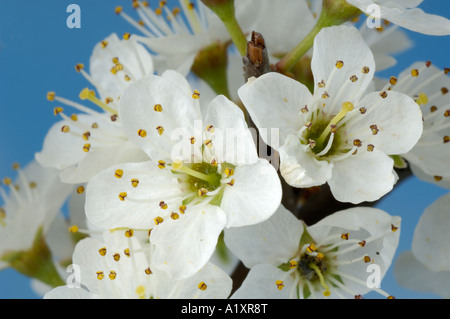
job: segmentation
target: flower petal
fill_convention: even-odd
[[[301,108],[310,103],[311,99],[311,94],[305,86],[299,82],[277,73],[267,73],[256,79],[251,79],[243,86],[238,91],[239,96],[251,116],[253,121],[259,130],[268,129],[279,129],[279,139],[273,140],[268,140],[268,134],[261,135],[265,143],[278,150],[279,146],[284,144],[285,139],[288,134],[293,134],[299,130],[303,124],[300,120]]]
[[[261,223],[249,226],[227,228],[224,232],[224,239],[227,246],[244,264],[247,268],[251,268],[258,264],[269,263],[273,265],[280,265],[286,262],[289,256],[294,256],[297,250],[304,228],[302,222],[297,219],[292,213],[280,205],[276,212],[267,220]]]
[[[175,279],[181,279],[189,277],[198,272],[208,261],[212,255],[215,249],[219,235],[225,226],[226,222],[226,215],[219,207],[210,205],[204,206],[194,205],[188,207],[185,213],[176,220],[168,218],[162,223],[153,228],[150,236],[150,240],[156,247],[154,254],[154,262],[155,266],[167,272]]]
[[[308,145],[302,145],[297,137],[293,135],[289,135],[286,139],[285,144],[280,149],[280,170],[281,174],[288,184],[295,187],[309,187],[321,185],[327,182],[331,177],[333,166],[335,164],[324,161],[318,161],[313,155]]]
[[[336,199],[343,202],[349,202],[356,204],[366,201],[374,201],[386,194],[392,189],[396,181],[396,175],[393,170],[393,160],[382,152],[375,149],[373,152],[365,152],[361,154],[357,154],[341,161],[335,162],[334,165],[331,179],[328,181],[331,191]]]
[[[278,175],[274,168],[267,160],[261,159],[255,164],[251,165],[236,166],[233,177],[234,181],[233,186],[225,185],[225,189],[220,207],[227,213],[227,222],[226,227],[237,227],[255,224],[263,221],[270,217],[276,210],[280,204],[282,192],[281,185]]]

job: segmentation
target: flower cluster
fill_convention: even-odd
[[[401,217],[372,206],[396,187],[398,181],[413,175],[447,189],[450,181],[449,69],[441,69],[429,62],[418,61],[404,71],[385,80],[376,72],[396,64],[393,54],[412,45],[402,28],[430,35],[450,35],[450,22],[443,17],[427,14],[417,7],[421,1],[295,0],[272,1],[268,0],[179,0],[179,6],[163,1],[133,1],[134,15],[121,7],[111,10],[135,27],[137,32],[106,36],[93,49],[88,68],[80,62],[74,68],[89,84],[79,92],[79,101],[72,101],[52,91],[46,94],[59,121],[49,128],[41,149],[24,171],[16,164],[17,181],[5,177],[0,193],[4,203],[0,211],[0,268],[11,267],[35,280],[44,298],[134,298],[138,299],[247,298],[361,298],[372,290],[389,300],[395,297],[381,288],[381,282],[393,262],[400,241]],[[445,196],[426,210],[417,227],[410,252],[402,254],[394,267],[400,283],[408,288],[426,290],[448,298],[448,261],[449,197]],[[63,272],[69,264],[74,276]]]

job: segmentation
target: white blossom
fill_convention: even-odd
[[[380,288],[380,283],[391,263],[398,244],[399,234],[400,218],[391,216],[377,208],[357,207],[337,212],[308,227],[281,205],[276,213],[267,221],[257,225],[225,230],[225,242],[230,249],[250,270],[249,274],[232,298],[263,298],[267,299],[280,298],[358,298],[373,290],[388,298],[392,297]]]
[[[87,88],[83,89],[80,94],[80,99],[90,101],[102,110],[100,111],[56,95],[55,91],[47,94],[49,100],[61,103],[82,113],[78,114],[67,115],[65,109],[59,105],[54,108],[54,114],[61,116],[62,120],[54,124],[50,129],[45,138],[42,150],[35,155],[37,161],[42,165],[60,170],[62,181],[68,183],[85,183],[100,170],[114,164],[133,160],[135,161],[148,159],[148,157],[130,142],[123,131],[118,114],[118,101],[125,88],[131,83],[147,74],[153,74],[151,55],[132,38],[120,40],[114,33],[96,45],[93,51],[90,62],[90,75],[84,71],[84,64],[77,64],[76,68],[95,88],[101,97],[97,97],[95,91]]]
[[[73,263],[78,266],[80,282],[73,282],[69,285],[57,287],[45,295],[45,299],[204,299],[227,298],[231,290],[231,278],[213,264],[208,264],[191,277],[183,280],[173,280],[168,274],[153,265],[153,253],[149,243],[143,245],[131,230],[117,230],[113,232],[106,231],[102,240],[91,238],[84,239],[77,244],[73,257]]]
[[[200,92],[191,89],[185,78],[175,71],[167,71],[161,76],[149,76],[131,85],[124,93],[120,101],[119,114],[128,137],[148,154],[152,160],[148,162],[119,164],[104,170],[90,180],[87,188],[86,213],[92,224],[105,228],[126,227],[136,229],[152,229],[150,239],[156,246],[154,261],[157,266],[166,270],[176,278],[184,278],[196,272],[209,260],[215,249],[218,237],[224,228],[255,224],[269,218],[279,205],[281,198],[281,185],[274,167],[266,160],[258,159],[252,135],[245,122],[243,112],[233,103],[223,96],[217,96],[206,108],[200,106]]]
[[[358,8],[362,11],[370,15],[374,15],[375,11],[379,13],[379,18],[382,18],[409,30],[429,35],[450,35],[450,21],[447,19],[438,15],[428,14],[418,7],[424,0],[345,0],[350,4]]]
[[[268,73],[256,79],[251,79],[237,92],[258,128],[279,128],[279,148],[270,141],[264,141],[280,152],[280,171],[287,183],[295,187],[310,187],[328,183],[335,198],[341,201],[356,203],[377,200],[392,189],[397,177],[393,169],[393,161],[388,155],[404,154],[414,146],[422,132],[422,122],[420,109],[413,99],[404,94],[394,91],[388,91],[365,93],[373,77],[375,67],[372,53],[355,27],[340,26],[323,29],[315,38],[312,64],[315,86],[313,95],[303,84],[277,73]]]

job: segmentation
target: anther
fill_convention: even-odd
[[[61,132],[66,133],[70,132],[70,127],[66,125],[63,125],[61,128]]]
[[[145,274],[147,275],[151,275],[152,273],[151,269],[149,268],[151,267],[149,267],[145,269]]]
[[[116,169],[114,175],[116,178],[122,178],[124,173],[122,169]]]
[[[281,280],[277,280],[275,283],[277,287],[278,290],[282,290],[284,287],[284,282]]]
[[[71,226],[69,228],[69,232],[73,233],[77,233],[79,231],[79,227],[76,225]]]
[[[138,186],[139,182],[139,180],[137,179],[132,179],[131,181],[131,185],[135,188]]]
[[[109,279],[111,280],[115,280],[117,275],[117,273],[115,271],[111,270],[109,275]]]
[[[359,147],[363,146],[362,145],[362,144],[361,140],[357,139],[356,139],[354,140],[353,141],[353,145]]]
[[[372,144],[368,144],[367,147],[367,151],[369,152],[373,152],[374,148],[374,145]]]
[[[163,201],[162,200],[159,204],[159,207],[164,210],[166,210],[168,207],[168,205]]]
[[[55,116],[63,112],[64,110],[63,108],[58,106],[59,107],[55,107],[53,110],[53,113]]]
[[[159,225],[160,224],[165,220],[161,217],[159,216],[155,218],[154,221],[155,225]]]
[[[384,99],[385,97],[386,99],[388,95],[386,91],[384,91],[380,93],[380,96]]]
[[[125,231],[125,237],[130,238],[134,236],[134,232],[133,229],[129,229]]]
[[[340,69],[344,66],[344,62],[339,60],[338,60],[335,65],[336,67],[336,68]]]
[[[120,259],[120,254],[119,253],[115,253],[113,256],[113,258],[117,263]]]
[[[162,112],[163,108],[162,108],[161,104],[155,104],[153,108],[155,112]]]
[[[98,271],[97,273],[96,271],[97,279],[100,280],[104,279],[104,273],[102,271]]]
[[[341,239],[348,240],[349,238],[349,233],[345,233],[341,234]]]
[[[397,227],[392,224],[391,225],[391,229],[393,232],[397,231],[399,227]]]
[[[365,65],[362,69],[362,73],[364,74],[368,74],[370,72],[370,68],[366,66]]]
[[[85,190],[84,186],[79,186],[78,188],[77,186],[76,192],[79,194],[81,194],[85,192]]]
[[[175,220],[179,219],[179,214],[174,212],[172,212],[170,216],[173,220]]]
[[[443,139],[443,143],[447,143],[450,142],[450,136],[444,136]]]
[[[398,79],[394,76],[393,75],[390,79],[390,81],[389,81],[391,85],[396,85],[398,83]]]
[[[372,130],[372,134],[375,135],[377,135],[379,131],[379,128],[378,130],[377,125],[371,125],[370,128]]]
[[[161,126],[157,126],[156,129],[159,135],[162,135],[164,131],[164,128]]]
[[[100,248],[98,251],[101,256],[105,256],[107,251],[106,247],[102,247],[104,248]]]
[[[411,75],[414,77],[418,77],[419,75],[419,70],[418,69],[415,69],[411,70]]]
[[[213,125],[209,125],[206,127],[206,131],[210,133],[214,133],[215,130]]]
[[[198,190],[198,196],[201,196],[199,197],[205,196],[208,192],[208,190],[204,188],[202,188]]]
[[[50,101],[54,101],[56,95],[55,92],[48,92],[47,95],[47,99]]]
[[[207,289],[207,285],[203,282],[200,282],[198,285],[198,289],[199,289],[203,291],[205,291]]]
[[[369,263],[371,260],[372,259],[368,256],[364,256],[363,260],[365,263]]]
[[[192,95],[193,100],[194,99],[198,99],[200,98],[200,94],[199,91],[195,90],[194,91]]]
[[[118,196],[121,201],[124,201],[127,196],[127,193],[125,192],[120,192]]]
[[[162,169],[166,167],[166,162],[162,160],[159,160],[158,163],[158,168]]]

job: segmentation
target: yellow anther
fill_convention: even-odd
[[[144,21],[140,20],[138,20],[138,24],[142,26],[146,26],[145,25]]]
[[[104,279],[104,273],[102,271],[98,271],[97,273],[96,271],[97,277],[97,279],[100,280]]]
[[[356,139],[354,140],[353,141],[353,145],[359,147],[363,146],[362,145],[362,144],[361,140],[357,139]]]
[[[361,107],[359,110],[361,114],[365,114],[367,111],[368,110],[364,107]]]
[[[388,296],[387,299],[397,299],[393,296]]]
[[[186,209],[186,206],[185,205],[181,205],[180,207],[179,205],[179,212],[182,214],[184,214]]]
[[[413,69],[412,71],[411,69],[411,74],[414,78],[415,77],[419,76],[419,71],[417,69]]]
[[[152,274],[152,272],[150,268],[151,267],[149,267],[145,269],[145,274],[150,275]]]
[[[56,95],[55,92],[48,92],[47,95],[47,99],[50,101],[54,101]]]
[[[416,103],[419,105],[424,105],[428,103],[429,101],[428,96],[424,93],[420,93],[418,99],[417,97]]]
[[[83,140],[88,141],[91,134],[89,131],[87,131],[83,133],[82,136]]]
[[[125,231],[125,237],[129,238],[133,237],[134,233],[133,229],[129,229]]]
[[[235,179],[232,179],[231,181],[227,183],[227,185],[232,186],[234,186],[235,183]]]
[[[363,260],[365,263],[369,263],[371,260],[372,259],[368,256],[364,256]]]
[[[63,125],[61,128],[61,132],[66,133],[70,132],[70,127],[66,125]]]
[[[434,180],[437,182],[438,182],[442,181],[443,177],[441,176],[434,176]]]
[[[377,135],[379,131],[379,128],[378,130],[377,125],[371,125],[370,128],[372,130],[372,134],[375,135]]]
[[[77,233],[79,231],[79,227],[76,225],[72,225],[74,226],[69,227],[69,232],[73,233]]]
[[[133,8],[135,9],[139,8],[139,4],[140,6],[139,2],[135,1],[132,3]]]
[[[295,260],[291,260],[290,262],[289,260],[289,267],[290,269],[294,269],[297,268],[298,264],[299,263]]]
[[[90,150],[91,145],[88,143],[84,145],[82,149],[83,149],[84,152],[89,152]]]
[[[192,95],[193,100],[194,99],[198,99],[200,98],[200,94],[199,91],[195,90],[194,91]]]
[[[366,245],[366,241],[364,240],[358,243],[361,247],[364,247]]]
[[[159,216],[154,219],[154,223],[157,225],[161,224],[164,220],[162,217]]]
[[[306,248],[307,252],[309,252],[311,253],[317,251],[317,248],[314,243],[312,243]]]
[[[444,96],[445,95],[449,92],[449,89],[445,87],[441,88],[441,92]]]
[[[125,248],[127,249],[124,249],[124,253],[126,257],[130,257],[130,252],[129,248]]]
[[[58,106],[59,107],[55,107],[54,110],[54,112],[53,112],[55,116],[63,112],[64,110],[63,108]]]
[[[98,123],[94,123],[96,122],[92,123],[91,128],[96,129],[99,127]]]
[[[351,81],[353,82],[357,82],[358,81],[358,77],[356,75],[352,75],[350,78]]]
[[[316,260],[318,261],[322,261],[325,257],[325,255],[323,253],[319,252],[318,252],[316,256]]]
[[[361,71],[363,74],[368,74],[370,72],[370,68],[366,66],[364,66]]]
[[[390,81],[389,81],[391,85],[396,85],[398,83],[398,79],[394,76],[393,75],[390,79]]]
[[[79,63],[75,65],[75,69],[78,73],[79,72],[84,68],[84,65],[80,63]]]
[[[208,190],[204,188],[202,188],[198,190],[198,196],[205,196],[208,192]]]
[[[229,176],[233,176],[234,174],[234,170],[231,168],[227,168],[224,170],[224,174],[229,177]]]
[[[331,294],[330,290],[325,290],[323,293],[323,294],[325,297],[329,297]]]
[[[122,178],[124,173],[122,169],[116,169],[114,175],[116,178]]]
[[[154,110],[154,111],[158,112],[162,112],[163,108],[162,108],[161,104],[155,104],[153,108]]]
[[[141,136],[139,137],[145,138],[147,136],[147,132],[143,129],[139,129],[137,132],[138,136]]]
[[[212,140],[209,139],[205,141],[204,145],[209,148],[212,148],[213,145]]]
[[[75,122],[78,121],[78,116],[76,114],[72,114],[71,116],[70,114],[70,119]]]
[[[178,214],[174,212],[171,213],[171,217],[174,221],[175,220],[179,219],[179,214]]]
[[[127,193],[125,192],[120,192],[118,196],[121,201],[124,201],[127,196]]]
[[[443,139],[443,143],[449,143],[450,141],[450,136],[444,136]]]
[[[79,194],[81,194],[85,192],[85,190],[84,186],[79,186],[78,188],[77,186],[76,192]]]
[[[37,184],[34,182],[30,182],[29,185],[30,188],[33,189],[37,187]]]
[[[181,12],[181,10],[179,7],[175,7],[172,11],[173,16],[177,17],[176,16]]]
[[[199,289],[203,291],[205,291],[207,289],[207,285],[203,282],[200,282],[198,285],[198,289]]]
[[[109,278],[111,280],[112,280],[116,279],[117,273],[114,271],[110,271]]]
[[[120,255],[121,254],[117,253],[113,255],[113,258],[116,262],[120,260]]]
[[[162,200],[159,204],[160,208],[164,210],[166,210],[168,207],[168,205],[163,201]]]
[[[102,247],[104,248],[100,248],[98,251],[101,256],[105,256],[107,251],[106,247]]]
[[[154,12],[155,12],[155,14],[160,16],[161,14],[162,16],[162,9],[160,8],[156,8]]]
[[[284,287],[284,282],[281,280],[277,280],[275,283],[277,287],[278,290],[282,290]]]
[[[213,125],[209,125],[206,127],[206,131],[210,133],[214,133],[215,129]]]
[[[118,14],[120,14],[122,12],[123,8],[121,6],[117,6],[115,9],[115,13]]]
[[[12,181],[9,177],[5,177],[3,180],[3,183],[8,186],[12,185]]]
[[[113,64],[117,64],[119,62],[119,58],[117,57],[113,57],[112,62]]]
[[[439,109],[435,106],[431,106],[430,108],[430,112],[432,113],[438,110]],[[445,112],[444,115],[445,117]]]
[[[161,126],[157,126],[156,129],[159,135],[162,135],[164,131],[164,128]]]
[[[191,137],[190,140],[190,142],[192,145],[195,144],[196,140],[195,137]]]
[[[124,80],[128,82],[132,80],[131,79],[128,75],[124,75]]]
[[[162,169],[166,167],[166,162],[162,160],[159,160],[158,163],[158,168]]]
[[[380,96],[383,98],[387,98],[388,95],[386,91],[384,91],[380,93]]]
[[[336,67],[336,68],[340,69],[344,66],[344,62],[339,60],[340,61],[337,61],[335,65]]]
[[[132,179],[131,182],[132,186],[135,188],[138,186],[139,182],[139,180],[137,179]]]
[[[215,167],[219,165],[218,164],[217,160],[213,158],[212,160],[211,158],[210,164]]]
[[[135,291],[137,296],[140,298],[145,298],[145,290],[146,290],[144,285],[140,285],[138,286],[137,286]]]
[[[189,2],[188,7],[189,10],[194,10],[195,6],[196,5],[192,2]]]
[[[112,103],[114,101],[113,98],[109,97],[106,97],[105,99],[105,103],[108,104]]]
[[[399,227],[397,227],[392,224],[391,225],[391,229],[393,232],[397,231]]]
[[[350,239],[349,238],[349,233],[342,233],[340,238],[346,240]]]
[[[368,144],[367,147],[367,151],[369,152],[373,152],[374,148],[374,145],[372,144]]]

